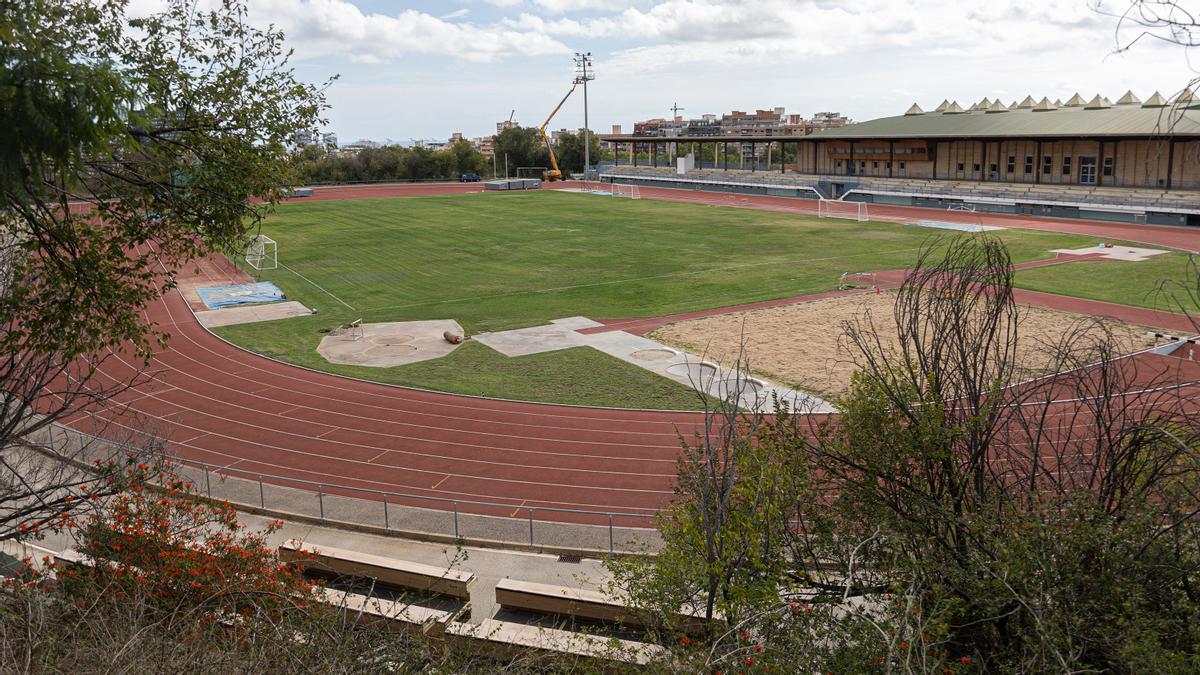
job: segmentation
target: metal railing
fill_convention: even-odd
[[[363,525],[381,525],[385,531],[439,534],[460,539],[475,538],[536,548],[540,545],[568,549],[598,549],[601,542],[610,554],[622,550],[642,550],[656,540],[655,513],[635,513],[530,505],[518,503],[444,497],[356,487],[244,470],[189,460],[175,460],[181,474],[187,469],[202,472],[204,495],[210,499],[221,499],[236,505],[256,506],[263,510],[314,516],[322,523],[337,521]],[[396,527],[400,509],[406,521],[419,521],[423,527]],[[448,518],[444,530],[428,527],[440,514]],[[335,503],[351,518],[331,518]],[[522,532],[520,540],[513,536],[514,524],[519,522]],[[508,517],[489,512],[512,512]],[[214,493],[214,475],[219,479]],[[303,508],[306,494],[309,508]],[[478,533],[486,529],[486,537]],[[539,540],[538,531],[545,535]]]
[[[336,526],[361,527],[417,539],[428,538],[486,546],[517,547],[562,552],[648,553],[662,545],[656,527],[657,512],[636,513],[531,505],[521,500],[505,501],[444,497],[358,487],[252,471],[175,457],[169,459],[179,477],[191,482],[196,493],[211,499],[226,501],[236,508],[257,510],[286,519],[298,517]],[[28,444],[87,470],[93,461],[122,456],[129,447],[145,447],[144,438],[112,439],[54,423],[30,435]]]

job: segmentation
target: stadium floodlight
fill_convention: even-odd
[[[577,52],[574,56],[576,68],[577,81],[582,82],[583,86],[584,108],[584,116],[583,143],[585,164],[584,169],[584,178],[587,179],[590,163],[589,121],[588,114],[588,82],[595,79],[594,73],[591,69],[592,65],[592,52],[583,53]]]

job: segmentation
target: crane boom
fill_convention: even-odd
[[[571,88],[554,109],[539,128],[539,132],[548,151],[552,169],[544,173],[543,179],[549,182],[561,180],[562,174],[559,168],[555,154],[551,146],[549,137],[546,133],[546,128],[554,117],[559,111],[577,87],[580,81],[576,80]]]

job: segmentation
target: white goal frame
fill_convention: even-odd
[[[820,199],[818,206],[818,216],[822,218],[837,218],[855,220],[859,222],[868,222],[868,212],[867,203],[849,201]]]
[[[259,234],[252,238],[245,250],[243,256],[247,264],[256,270],[270,270],[278,268],[277,251],[277,242],[266,235]]]
[[[612,185],[612,195],[615,197],[624,197],[634,199],[640,199],[640,191],[638,186],[614,183]]]

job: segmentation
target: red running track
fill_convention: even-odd
[[[501,503],[514,509],[475,509],[500,515],[524,515],[524,506],[652,514],[670,500],[681,432],[689,437],[702,421],[699,414],[586,408],[494,400],[401,388],[343,378],[283,364],[239,349],[207,332],[196,322],[181,295],[173,292],[147,310],[147,317],[171,334],[170,347],[157,355],[146,383],[118,397],[108,409],[75,416],[67,422],[81,431],[112,435],[149,428],[168,440],[170,450],[183,460],[221,466],[234,475],[268,474],[280,477],[271,482],[288,485],[288,479],[425,496]],[[403,185],[319,188],[312,200],[476,192],[479,184]],[[1200,249],[1200,234],[1173,228],[1136,228],[1137,232],[1110,234],[1112,224],[1097,224],[1106,235],[1170,246]],[[810,212],[815,205],[780,198],[748,197],[736,205]],[[726,196],[643,188],[642,196],[723,204]],[[102,377],[116,380],[134,375],[136,364],[116,353],[103,366]],[[230,278],[229,272],[206,260],[201,272],[215,281]],[[555,519],[580,521],[579,516],[540,514]],[[444,505],[406,500],[413,505],[448,508]]]

